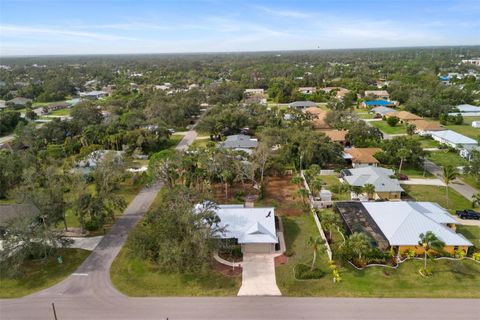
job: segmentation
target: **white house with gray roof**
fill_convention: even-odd
[[[455,106],[456,111],[449,113],[449,115],[457,115],[459,114],[463,116],[480,116],[480,107],[468,104],[461,104],[463,105],[459,105]]]
[[[220,219],[219,225],[224,231],[216,235],[219,239],[235,239],[242,247],[242,253],[271,253],[275,252],[275,246],[278,242],[278,238],[276,233],[275,218],[275,210],[273,207],[255,208],[236,204],[234,205],[217,205],[212,208]],[[201,203],[196,206],[201,206]]]
[[[218,147],[226,149],[232,149],[238,151],[243,151],[249,154],[251,154],[258,145],[258,140],[247,135],[240,134],[236,135],[227,136],[225,141],[218,143]]]
[[[393,200],[400,200],[402,191],[404,191],[397,179],[390,178],[395,174],[393,170],[380,167],[368,166],[351,169],[344,169],[341,174],[342,180],[350,186],[359,187],[363,187],[369,183],[375,187],[374,199]],[[352,192],[352,199],[359,199],[364,200],[365,198],[361,195]]]
[[[464,148],[470,149],[478,145],[477,141],[468,137],[451,130],[446,130],[442,131],[429,131],[428,134],[435,140],[439,142],[450,146],[456,149],[460,150]]]
[[[362,204],[388,241],[391,247],[397,247],[402,251],[402,247],[422,251],[418,244],[420,238],[420,234],[424,234],[431,230],[437,237],[445,243],[445,250],[452,252],[456,250],[474,245],[462,235],[455,232],[454,227],[458,222],[443,208],[436,203],[428,202],[369,202]]]

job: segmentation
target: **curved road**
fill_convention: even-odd
[[[112,285],[109,274],[110,266],[126,240],[128,232],[141,219],[152,203],[162,185],[155,185],[140,192],[130,204],[123,215],[116,223],[91,254],[73,274],[59,284],[35,294],[20,299],[0,300],[0,319],[54,319],[51,303],[55,304],[58,319],[209,319],[399,319],[420,320],[462,319],[480,320],[480,301],[460,299],[376,299],[253,297],[209,298],[129,298],[118,292]],[[195,140],[196,132],[190,130],[176,149],[183,150]]]

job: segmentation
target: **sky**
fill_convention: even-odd
[[[356,0],[262,1],[197,0],[191,1],[171,0],[0,0],[0,56],[33,55],[98,54],[254,51],[329,49],[419,46],[470,45],[480,45],[480,0]]]

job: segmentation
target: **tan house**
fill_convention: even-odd
[[[348,142],[347,141],[346,136],[348,133],[348,131],[346,130],[324,130],[326,131],[321,131],[334,142],[340,143],[341,144],[345,146]]]
[[[347,94],[351,91],[347,89],[340,87],[324,87],[319,90],[329,93],[333,91],[336,92],[336,98],[342,101],[346,94]]]
[[[381,152],[383,150],[379,148],[351,148],[344,150],[344,159],[345,159],[352,164],[352,167],[373,166],[377,166],[380,162],[373,156],[377,153]]]
[[[324,110],[317,107],[309,107],[304,110],[305,113],[309,115],[312,119],[312,121],[314,129],[331,129],[331,128],[325,120],[327,115],[327,111]]]
[[[422,120],[411,120],[407,122],[415,126],[415,133],[422,135],[430,131],[441,131],[445,130],[445,128],[437,122]]]
[[[407,123],[411,121],[422,120],[423,120],[423,118],[407,111],[398,111],[394,112],[390,112],[384,115],[388,118],[392,117],[396,117],[399,118],[401,124],[402,123]]]
[[[389,93],[385,90],[367,90],[364,92],[364,96],[367,97],[375,97],[373,98],[378,99],[389,100],[390,98]]]

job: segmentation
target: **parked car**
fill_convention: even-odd
[[[398,176],[399,180],[404,181],[408,180],[409,179],[407,175],[402,174],[398,174]]]
[[[462,211],[456,211],[457,216],[461,218],[461,219],[476,220],[480,220],[480,213],[470,209],[466,209]]]

